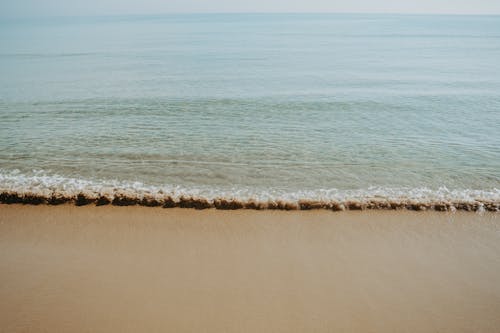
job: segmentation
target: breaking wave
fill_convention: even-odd
[[[104,181],[94,181],[46,174],[40,171],[28,176],[18,171],[0,171],[0,203],[49,204],[54,205],[68,203],[79,205],[93,204],[98,205],[106,205],[110,204],[119,206],[132,205],[191,208],[202,209],[208,208],[225,209],[269,209],[292,210],[326,209],[334,211],[376,209],[395,209],[453,211],[457,210],[476,211],[500,211],[500,189],[478,190],[465,189],[459,190],[450,190],[444,187],[438,189],[420,188],[394,188],[372,187],[356,190],[320,189],[288,192],[283,190],[259,190],[248,188],[221,189],[206,187],[192,188],[177,186],[158,186],[148,185],[138,182]]]

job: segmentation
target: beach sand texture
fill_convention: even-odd
[[[395,211],[345,212],[313,211],[232,211],[125,207],[0,205],[0,331],[11,332],[45,331],[98,332],[122,331],[223,332],[498,332],[500,328],[500,222],[496,213],[450,213]]]

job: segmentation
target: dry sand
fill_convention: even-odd
[[[334,213],[326,211],[232,211],[148,208],[142,207],[100,207],[0,205],[0,332],[46,331],[51,332],[138,332],[421,332],[500,332],[500,214],[379,211]]]

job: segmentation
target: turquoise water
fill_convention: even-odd
[[[366,200],[373,197],[390,200],[478,200],[500,203],[500,16],[475,16],[321,14],[196,14],[186,15],[8,20],[0,23],[0,190],[17,192],[112,193],[125,190],[130,193],[202,197],[211,200],[219,197],[249,200]]]

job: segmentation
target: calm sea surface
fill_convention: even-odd
[[[329,14],[195,14],[187,15],[10,20],[0,22],[0,190],[69,191],[90,188],[98,192],[104,188],[160,191],[211,196],[313,199],[318,198],[401,197],[424,201],[430,197],[467,198],[479,197],[500,202],[500,16],[351,15]]]

